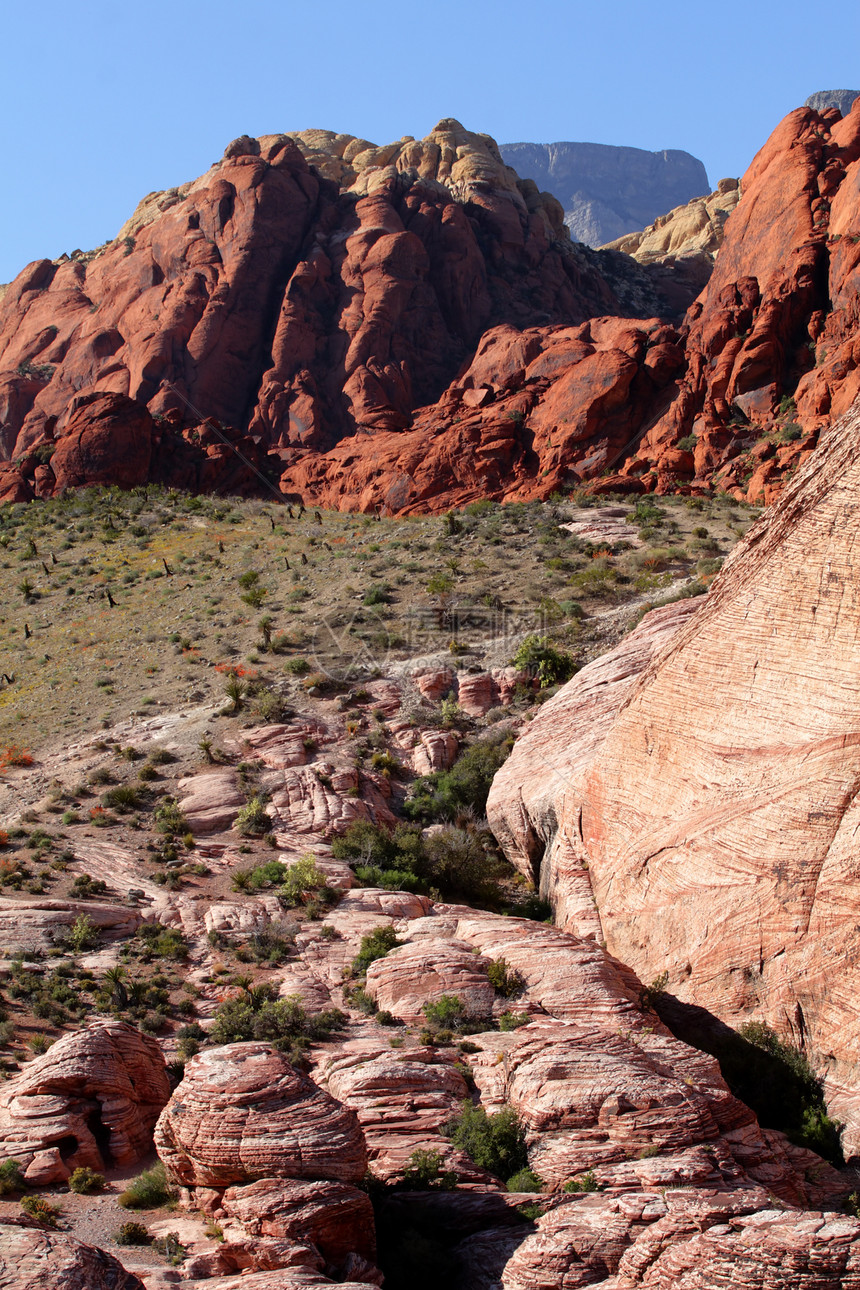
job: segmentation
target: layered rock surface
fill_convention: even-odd
[[[32,1165],[36,1156],[41,1181],[48,1181],[44,1168],[52,1163],[57,1182],[79,1165],[102,1170],[106,1163],[132,1164],[150,1151],[153,1125],[169,1097],[169,1085],[163,1056],[157,1041],[127,1023],[102,1020],[63,1038],[4,1085],[0,1101],[0,1155],[18,1160],[23,1170]]]
[[[296,1069],[275,1049],[262,1043],[242,1043],[209,1050],[191,1060],[179,1094],[172,1099],[157,1123],[155,1135],[156,1147],[172,1178],[188,1187],[223,1188],[261,1177],[360,1182],[366,1167],[365,1143],[355,1116]]]
[[[858,606],[854,578],[860,412],[857,408],[835,425],[773,513],[764,518],[736,550],[705,601],[683,614],[671,606],[653,615],[613,653],[582,671],[537,718],[495,780],[488,810],[513,862],[538,879],[566,925],[579,931],[589,926],[589,895],[609,950],[648,981],[667,971],[669,992],[726,1020],[760,1018],[809,1054],[825,1079],[832,1112],[846,1123],[845,1146],[854,1151],[860,1138],[856,1068],[859,1041],[855,1023],[857,874],[853,848],[860,769],[855,728]],[[546,768],[555,762],[560,772],[548,785]]]

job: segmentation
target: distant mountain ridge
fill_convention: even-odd
[[[534,180],[540,189],[548,191],[560,201],[572,239],[595,248],[627,234],[643,229],[661,215],[711,191],[704,163],[685,151],[672,149],[652,152],[637,148],[589,143],[557,142],[548,144],[514,143],[499,146],[503,160],[514,168],[521,177]]]
[[[812,108],[817,111],[822,112],[830,108],[837,108],[845,116],[849,113],[855,100],[860,96],[860,91],[856,90],[839,89],[815,92],[805,100],[804,106]]]

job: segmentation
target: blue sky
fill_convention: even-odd
[[[0,282],[7,281],[32,259],[96,245],[113,236],[142,195],[201,174],[233,137],[318,126],[361,135],[379,143],[428,132],[440,117],[453,116],[502,142],[572,140],[687,150],[704,160],[711,181],[741,173],[779,119],[816,89],[860,87],[860,7],[855,0],[835,0],[823,12],[808,4],[725,0],[717,6],[685,3],[558,3],[554,0],[442,0],[423,6],[380,0],[296,4],[288,0],[246,0],[241,6],[218,0],[154,0],[132,6],[95,0],[76,6],[45,0],[36,9],[8,8],[4,24],[4,65],[0,91],[5,187],[0,218]]]

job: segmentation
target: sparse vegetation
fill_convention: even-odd
[[[168,1182],[164,1165],[160,1162],[150,1169],[145,1170],[129,1183],[125,1190],[118,1196],[118,1204],[127,1209],[152,1209],[171,1206],[175,1203],[175,1196],[172,1188]]]

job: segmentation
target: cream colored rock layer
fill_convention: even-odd
[[[860,820],[860,525],[860,409],[856,406],[831,431],[777,506],[760,521],[731,557],[709,594],[656,655],[623,685],[596,685],[603,698],[597,734],[582,703],[573,702],[614,658],[616,668],[638,648],[636,636],[576,679],[535,721],[496,780],[490,802],[490,820],[517,866],[531,872],[545,844],[541,888],[553,898],[566,925],[580,926],[583,880],[586,876],[608,949],[647,981],[667,971],[669,991],[731,1022],[761,1018],[808,1052],[825,1078],[832,1113],[846,1122],[845,1149],[860,1143],[860,1020],[855,1003],[860,982],[860,866],[856,841]],[[546,765],[556,761],[567,771],[547,787]]]

